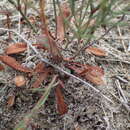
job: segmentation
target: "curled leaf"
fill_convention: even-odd
[[[27,47],[27,44],[25,43],[16,43],[11,45],[5,50],[7,51],[5,51],[7,55],[14,54],[21,53],[25,51],[26,51]]]
[[[86,50],[88,53],[93,54],[97,56],[107,56],[107,53],[103,50],[99,48],[93,47],[88,47]]]
[[[3,55],[4,56],[0,56],[0,61],[1,61],[10,67],[12,67],[12,68],[22,72],[26,72],[27,73],[32,72],[32,70],[28,68],[23,66],[12,57],[11,56]]]

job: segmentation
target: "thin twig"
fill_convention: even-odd
[[[121,42],[125,52],[127,52],[127,49],[125,45],[124,40],[121,39]],[[117,29],[120,37],[122,37],[121,31],[119,26],[117,26]]]
[[[107,115],[104,107],[102,103],[101,106],[105,116],[104,115],[104,120],[105,120],[107,125],[106,130],[110,130],[110,124],[109,119]]]
[[[96,57],[97,60],[100,61],[115,62],[120,62],[125,63],[130,65],[130,62],[128,61],[123,60],[119,59],[113,59],[101,58]]]
[[[51,63],[46,59],[45,60],[33,45],[32,47],[32,44],[21,35],[18,33],[16,31],[3,28],[0,28],[0,30],[9,31],[14,32],[16,34],[28,44],[36,54],[39,59],[49,65],[53,67],[59,71],[62,72],[67,75],[79,81],[85,85],[84,87],[86,88],[90,87],[91,88],[100,95],[104,98],[110,102],[114,104],[112,100],[109,100],[111,99],[106,96],[99,90],[87,82],[83,80],[78,77],[75,76],[75,75],[68,73],[70,72],[65,71],[61,68]]]
[[[124,93],[121,87],[119,80],[117,79],[115,82],[117,88],[119,91],[121,97],[122,95],[121,99],[123,99],[125,103],[128,103],[127,98],[126,98]]]
[[[110,92],[109,92],[111,95],[121,103],[121,106],[122,104],[129,113],[130,113],[130,108],[126,103],[121,100],[116,96],[112,93]]]

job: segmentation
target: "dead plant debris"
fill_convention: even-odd
[[[128,25],[130,24],[129,8],[128,5],[129,1],[118,0],[110,1],[100,0],[102,1],[95,1],[83,0],[79,1],[69,0],[61,1],[63,0],[40,0],[36,1],[30,0],[5,0],[0,2],[0,53],[0,130],[12,130],[10,129],[21,130],[47,129],[50,130],[104,130],[129,130],[130,128],[130,78],[130,68],[129,37],[130,33]],[[87,45],[92,42],[94,44]]]

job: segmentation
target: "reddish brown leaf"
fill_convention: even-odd
[[[66,65],[67,67],[73,70],[78,74],[82,73],[84,71],[85,67],[85,65],[79,63],[73,62],[68,65]]]
[[[1,61],[7,65],[13,68],[14,69],[18,70],[19,71],[29,73],[27,72],[32,72],[32,70],[28,68],[23,66],[12,57],[5,55],[4,56],[0,56],[0,61]]]
[[[47,70],[43,73],[40,73],[36,80],[32,85],[32,88],[39,88],[39,87],[42,83],[48,76],[49,72],[49,70]]]
[[[4,70],[4,66],[0,64],[0,71],[3,70]]]
[[[103,50],[99,48],[93,47],[88,47],[86,50],[88,53],[93,54],[97,56],[107,56],[107,53]]]
[[[18,77],[17,75],[14,79],[14,82],[17,87],[21,87],[25,85],[26,84],[26,80],[25,80],[24,76],[20,75]]]
[[[15,96],[13,95],[11,96],[9,96],[7,103],[8,108],[9,107],[12,107],[14,104],[15,100]]]
[[[27,44],[25,43],[16,43],[11,45],[6,49],[6,53],[7,55],[20,53],[24,52],[27,48]]]
[[[98,66],[94,66],[86,64],[85,66],[84,64],[85,69],[90,70],[94,70],[94,74],[96,70],[96,72],[97,72],[99,76],[103,76],[104,74],[104,72],[102,68]],[[83,73],[82,71],[81,73]]]
[[[16,54],[21,53],[27,50],[27,44],[25,43],[16,43],[11,45],[6,49],[5,53],[8,55],[12,54]],[[38,48],[39,49],[48,49],[48,48],[40,44],[31,44],[34,46]]]
[[[61,90],[61,86],[59,86],[61,85],[57,86],[55,91],[56,101],[57,107],[59,114],[63,115],[63,114],[67,113],[68,110],[67,105],[64,100],[63,94],[62,94]]]
[[[105,84],[104,71],[102,70],[103,69],[97,66],[85,65],[77,63],[70,63],[72,64],[68,66],[69,68],[73,70],[80,75],[84,77],[91,82],[96,85],[104,85]]]
[[[81,75],[85,76],[85,78],[91,82],[96,85],[104,85],[105,84],[104,73],[102,69],[100,67],[96,66],[88,66],[87,69],[84,70],[81,74]]]
[[[63,3],[61,6],[61,9],[62,13],[58,15],[60,16],[57,16],[57,34],[58,40],[59,38],[62,42],[64,39],[64,34],[65,36],[64,31],[64,27],[65,29],[64,23],[64,19],[68,18],[71,14],[71,11],[68,4],[67,3]]]

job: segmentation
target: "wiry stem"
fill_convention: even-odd
[[[11,0],[8,0],[8,2],[9,2],[19,11],[22,16],[26,21],[28,25],[32,28],[35,33],[36,33],[36,31],[34,27],[30,22],[26,16],[25,16],[20,7],[21,6],[19,1],[18,0],[18,5],[14,4],[16,3]]]

